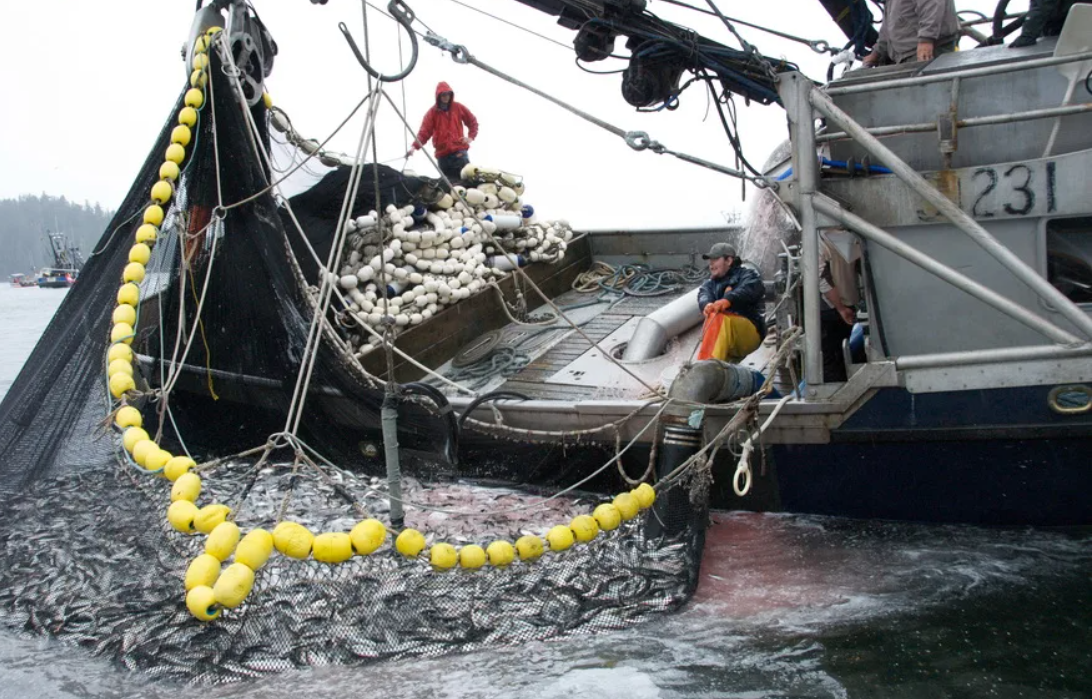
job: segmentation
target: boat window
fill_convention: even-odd
[[[1046,246],[1047,250],[1047,275],[1050,282],[1071,300],[1077,303],[1092,304],[1092,217],[1083,217],[1051,220],[1047,224]]]

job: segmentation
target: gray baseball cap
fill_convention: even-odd
[[[702,259],[706,260],[731,256],[736,258],[737,254],[735,248],[731,245],[727,243],[715,243],[710,249],[708,253],[702,255]]]

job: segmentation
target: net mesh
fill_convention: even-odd
[[[652,508],[587,543],[512,566],[437,572],[423,556],[408,560],[387,546],[337,565],[272,555],[243,604],[204,624],[187,611],[183,581],[188,564],[204,549],[205,537],[179,533],[166,522],[171,484],[134,467],[109,416],[113,407],[104,374],[119,278],[182,105],[181,97],[114,219],[0,407],[0,614],[8,627],[67,640],[137,671],[184,681],[227,681],[295,667],[357,663],[409,655],[426,655],[623,627],[686,602],[696,585],[706,513],[704,499],[657,514]],[[214,56],[207,98],[143,282],[134,349],[139,354],[137,405],[146,428],[166,450],[205,461],[262,445],[285,426],[312,319],[318,267],[283,206],[267,190],[269,176],[253,145],[268,142],[266,113],[260,104],[252,110],[254,131]],[[572,439],[539,446],[468,433],[459,445],[449,417],[432,402],[413,395],[397,405],[408,525],[426,533],[428,546],[440,540],[463,546],[541,534],[631,487],[613,465],[575,491],[551,498],[611,458],[614,446]],[[390,497],[382,466],[379,414],[384,395],[344,355],[336,324],[331,323],[317,356],[299,436],[310,458],[302,460],[283,448],[266,459],[228,458],[203,470],[202,502],[226,503],[243,532],[289,520],[319,531],[347,531],[364,517],[389,521]],[[315,252],[324,260],[333,240],[348,170],[342,168],[290,202]],[[435,182],[368,169],[353,214],[390,203],[425,202],[435,195]],[[663,517],[667,536],[646,537],[649,517]],[[189,369],[171,377],[171,360],[183,361]],[[172,386],[168,397],[152,389]]]

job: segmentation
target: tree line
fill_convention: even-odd
[[[77,246],[85,260],[89,257],[115,213],[86,201],[82,204],[72,203],[63,196],[43,195],[22,195],[14,199],[0,199],[0,277],[6,281],[7,275],[14,273],[30,273],[53,264],[53,258],[46,234],[58,232],[66,234],[71,244]]]

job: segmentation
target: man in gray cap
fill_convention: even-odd
[[[722,314],[722,324],[707,322],[698,359],[712,358],[737,363],[758,348],[766,332],[763,304],[765,288],[759,273],[752,268],[743,266],[734,247],[726,243],[716,243],[702,258],[708,261],[711,278],[703,283],[698,292],[698,306],[707,318],[716,314]]]

